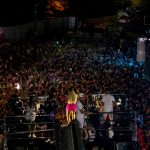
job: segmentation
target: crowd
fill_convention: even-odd
[[[60,41],[59,45],[56,41],[48,41],[39,43],[36,48],[36,56],[35,58],[35,47],[30,42],[22,43],[7,43],[0,47],[1,58],[0,59],[0,102],[1,108],[11,107],[7,113],[7,115],[21,115],[15,112],[16,106],[12,107],[12,97],[14,94],[23,99],[30,98],[30,93],[34,92],[37,97],[45,96],[48,97],[41,106],[43,111],[46,114],[51,114],[51,118],[54,114],[56,108],[65,108],[65,98],[68,88],[72,85],[82,93],[84,94],[83,98],[83,102],[85,109],[90,109],[90,106],[93,102],[92,95],[96,93],[104,94],[108,88],[112,95],[119,94],[115,97],[116,101],[121,97],[118,95],[124,94],[125,96],[124,100],[122,100],[122,105],[124,105],[122,111],[136,111],[140,123],[139,127],[141,128],[145,125],[149,126],[150,89],[149,83],[143,77],[143,65],[133,62],[137,65],[130,65],[131,56],[129,55],[133,52],[130,48],[129,54],[125,55],[123,51],[117,47],[114,47],[114,41],[111,43],[106,40],[103,42],[104,37],[102,36],[99,40],[99,44],[93,47],[78,47],[71,42],[67,43]],[[6,109],[0,109],[1,117],[6,113]],[[24,100],[23,100],[23,107],[27,107],[28,103]],[[129,50],[124,44],[123,49]],[[131,48],[135,51],[135,47]],[[149,128],[148,130],[148,136],[149,134]]]

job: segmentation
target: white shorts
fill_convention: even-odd
[[[77,119],[79,126],[80,129],[84,128],[84,127],[86,124],[85,119]]]

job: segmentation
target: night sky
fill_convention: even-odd
[[[31,21],[33,20],[34,12],[34,5],[33,0],[2,0],[1,4],[0,5],[0,25],[11,25],[15,24],[22,23],[26,22]]]
[[[32,21],[34,20],[34,4],[35,0],[1,0],[0,7],[0,25],[10,25]],[[106,1],[98,0],[69,0],[69,7],[66,11],[61,14],[67,16],[68,16],[77,14],[78,16],[85,17],[95,17],[107,15],[114,13],[115,7],[111,7],[111,0],[104,0]],[[45,18],[47,14],[45,13],[46,9],[46,0],[38,0],[36,1],[41,2],[39,6],[38,7],[38,20],[43,19]],[[56,15],[57,17],[57,13],[56,11]]]
[[[40,20],[44,19],[47,17],[46,10],[46,6],[47,0],[1,0],[0,5],[0,26],[6,26],[20,24],[32,21],[34,21],[34,5],[35,1],[40,2],[41,2],[39,6],[38,7],[38,11],[37,16],[39,21]],[[69,2],[69,7],[66,11],[62,13],[58,13],[58,15],[63,16],[69,16],[76,15],[82,18],[95,17],[99,17],[103,16],[112,15],[116,14],[117,10],[122,8],[123,6],[120,5],[119,1],[123,2],[121,1],[123,0],[118,0],[118,4],[117,4],[113,2],[117,0],[68,0]],[[146,3],[147,8],[149,8],[150,4],[149,7]],[[57,16],[57,11],[56,13],[56,18]],[[147,1],[149,0],[145,0],[143,1]]]

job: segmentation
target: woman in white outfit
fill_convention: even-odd
[[[28,124],[28,129],[29,133],[28,137],[36,137],[35,132],[36,127],[35,122],[36,115],[37,111],[37,106],[35,101],[31,96],[29,99],[29,102],[26,108],[26,114],[25,119],[27,120]]]

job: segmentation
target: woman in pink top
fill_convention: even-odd
[[[66,101],[67,99],[66,112],[66,116],[68,124],[70,124],[72,120],[75,120],[76,106],[77,98],[78,96],[73,89],[74,88],[70,88],[70,91],[69,89],[67,97]]]

